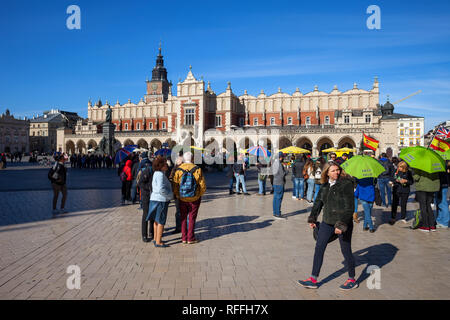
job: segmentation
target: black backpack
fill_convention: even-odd
[[[140,172],[139,182],[138,184],[139,188],[143,189],[147,191],[152,192],[152,182],[154,171],[151,165],[151,163],[147,163],[145,168]]]
[[[243,164],[237,162],[233,164],[233,172],[242,175],[244,174]]]

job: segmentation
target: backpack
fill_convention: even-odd
[[[58,165],[56,162],[50,169],[48,173],[48,179],[53,183],[61,182],[59,181],[63,179],[62,178],[58,172],[57,170],[58,166]]]
[[[180,198],[185,198],[194,197],[196,192],[197,186],[197,182],[194,177],[193,174],[199,168],[198,166],[194,166],[191,170],[187,171],[181,168],[176,169],[180,170],[184,173],[183,174],[181,178],[179,190]]]
[[[243,165],[244,164],[240,163],[237,162],[233,164],[233,172],[242,175],[244,174]]]
[[[138,171],[137,175],[136,176],[136,183],[139,187],[141,181],[142,175],[144,171],[149,165],[149,163],[145,163],[145,166],[141,167]]]
[[[412,220],[411,229],[416,229],[420,227],[422,220],[421,222],[421,218],[420,209],[417,209],[414,214],[414,218]]]
[[[139,179],[139,181],[137,177],[137,183],[140,188],[151,192],[152,190],[152,181],[154,172],[152,168],[151,164],[147,164],[144,168],[140,170],[138,174]]]

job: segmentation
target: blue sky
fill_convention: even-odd
[[[371,89],[374,77],[378,75],[380,83],[380,100],[383,104],[389,94],[391,103],[421,89],[421,93],[396,105],[395,111],[425,117],[427,130],[442,120],[450,120],[450,1],[368,1],[360,0],[338,1],[124,1],[26,1],[0,1],[0,113],[8,107],[15,116],[31,116],[52,108],[78,112],[82,116],[87,117],[87,103],[89,99],[124,103],[130,99],[136,104],[145,93],[145,78],[150,78],[160,39],[169,79],[174,83],[185,78],[191,64],[195,76],[210,82],[215,93],[223,92],[229,80],[235,94],[240,95],[246,90],[255,96],[262,89],[268,94],[275,93],[280,86],[283,92],[292,93],[298,86],[303,94],[312,91],[317,84],[320,90],[330,92],[335,84],[342,91],[351,89],[355,81],[361,89]],[[81,30],[70,30],[66,28],[67,6],[77,4],[81,10]],[[366,25],[368,5],[377,4],[381,10],[381,30],[369,30]]]

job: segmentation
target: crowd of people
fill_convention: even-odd
[[[76,154],[72,154],[69,158],[71,168],[77,168],[82,169],[80,168],[96,169],[105,168],[109,169],[111,168],[115,168],[114,159],[109,155],[94,154],[90,153],[91,154],[85,154],[80,153]]]
[[[313,158],[303,155],[288,157],[281,152],[274,155],[270,162],[257,161],[256,166],[258,174],[258,196],[264,196],[268,193],[273,194],[273,218],[278,219],[286,219],[280,212],[285,190],[286,178],[290,173],[293,185],[292,198],[298,201],[303,201],[312,207],[307,221],[313,230],[316,241],[311,277],[297,282],[302,286],[308,288],[318,288],[317,281],[323,261],[325,250],[329,242],[339,239],[342,253],[346,262],[349,278],[340,288],[344,290],[350,290],[358,287],[355,277],[355,264],[351,248],[351,241],[354,223],[359,223],[358,206],[362,204],[363,214],[363,231],[376,232],[371,216],[374,204],[390,209],[389,224],[394,225],[397,221],[397,211],[400,206],[400,221],[406,223],[408,202],[411,192],[411,186],[415,184],[415,199],[419,203],[420,217],[419,231],[434,232],[438,228],[448,229],[449,223],[449,211],[447,193],[450,180],[450,162],[446,161],[446,172],[435,173],[431,174],[421,170],[410,168],[407,163],[397,158],[389,158],[383,152],[378,159],[384,170],[378,177],[359,179],[346,174],[341,165],[353,156],[345,153],[338,157],[332,152],[326,157]],[[195,235],[195,225],[202,197],[206,190],[206,183],[201,166],[193,164],[193,154],[189,152],[177,157],[174,164],[170,158],[160,156],[154,157],[145,152],[140,154],[131,154],[120,163],[117,173],[122,183],[122,205],[139,203],[142,210],[142,241],[153,242],[154,246],[160,248],[169,247],[162,238],[167,219],[169,203],[173,200],[175,207],[175,229],[172,233],[181,233],[182,244],[193,244],[199,242]],[[229,182],[229,195],[242,194],[248,197],[247,180],[250,166],[248,157],[240,153],[236,158],[232,155],[227,155],[228,162],[226,176]],[[54,214],[66,212],[64,205],[67,197],[65,159],[62,154],[49,172],[54,194],[53,209]],[[104,163],[108,162],[107,158],[94,156],[82,161],[83,155],[70,157],[71,165],[81,163],[81,167],[105,167]],[[60,192],[63,196],[60,211],[56,209],[57,199]],[[265,186],[268,179],[272,185],[269,192]],[[323,212],[322,223],[318,222],[318,215]]]
[[[206,182],[201,168],[191,162],[193,157],[191,152],[184,153],[183,156],[178,156],[175,164],[168,158],[161,156],[149,158],[147,151],[140,154],[134,154],[129,156],[120,163],[118,174],[122,182],[122,204],[134,204],[139,202],[143,211],[142,220],[142,241],[147,242],[152,241],[155,247],[164,248],[169,246],[161,239],[167,219],[169,203],[173,200],[176,208],[175,218],[176,226],[173,233],[181,233],[182,244],[193,244],[198,242],[195,236],[195,225],[202,197],[206,190]]]

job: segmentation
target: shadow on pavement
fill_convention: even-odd
[[[366,280],[370,274],[366,272],[368,267],[374,265],[382,269],[382,267],[393,261],[394,258],[399,249],[391,244],[389,243],[383,243],[353,252],[353,254],[355,261],[355,267],[362,265],[366,265],[366,266],[357,280],[356,280],[358,284]],[[343,274],[348,272],[347,268],[344,267],[323,279],[320,283],[320,286],[334,279],[339,277]],[[345,266],[345,260],[343,263]]]
[[[250,223],[250,222],[261,217],[259,216],[246,216],[240,215],[238,216],[234,216],[215,218],[210,218],[198,221],[195,226],[195,233],[197,238],[201,241],[205,241],[211,239],[220,237],[224,235],[240,232],[246,232],[267,227],[271,225],[273,221],[272,219],[264,220],[266,221]]]

